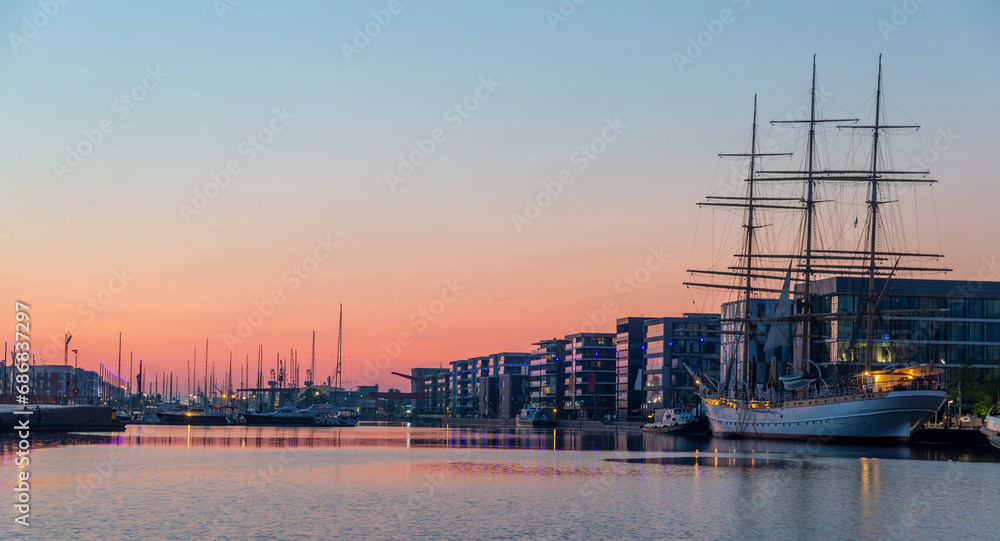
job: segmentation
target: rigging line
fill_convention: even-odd
[[[728,153],[726,151],[738,142],[742,140],[750,129],[751,128],[747,128],[733,139],[724,149],[722,154]],[[737,160],[740,158],[731,158]]]
[[[936,198],[933,193],[934,189],[932,184],[931,189],[931,198],[933,209],[934,215],[934,219],[937,231],[939,246],[939,253],[943,254],[943,244],[941,235],[940,230],[940,223],[938,219],[938,214],[936,204]]]
[[[810,95],[810,90],[807,90],[800,95],[792,100],[788,106],[784,109],[778,112],[774,118],[777,119],[781,117],[781,115],[785,113],[801,101],[802,101]],[[801,119],[793,115],[787,120],[801,120]]]
[[[918,125],[919,123],[907,114],[905,110],[901,107],[896,104],[895,102],[885,95],[883,95],[883,100],[888,102],[894,106],[894,112],[900,114],[905,117],[914,125]]]
[[[698,212],[696,212],[694,229],[689,256],[688,268],[692,268],[693,264],[693,257],[696,246],[698,242],[698,234],[704,210],[702,207],[698,207]],[[713,185],[718,177],[718,171],[722,161],[721,158],[717,160],[715,169],[711,177]],[[686,288],[686,295],[690,293],[692,302],[695,302],[693,293],[690,288]],[[705,195],[710,195],[714,194],[712,187],[710,186]],[[714,242],[714,237],[710,239],[710,243]],[[682,298],[680,302],[683,303],[686,299]],[[714,223],[712,229],[714,233]]]

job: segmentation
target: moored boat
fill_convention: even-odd
[[[682,407],[659,409],[654,412],[654,419],[652,423],[647,423],[642,426],[642,432],[665,433],[675,433],[692,432],[697,431],[698,427],[702,425],[703,418],[698,418],[690,408]]]
[[[520,412],[516,418],[516,426],[519,428],[531,428],[550,427],[554,426],[554,422],[543,409],[532,406],[525,406]]]
[[[160,424],[173,425],[229,425],[234,423],[227,412],[214,408],[198,406],[190,408],[185,411],[161,412],[157,413],[158,420]]]
[[[982,428],[980,430],[989,440],[992,445],[1000,450],[1000,405],[993,407],[987,415],[984,420]]]
[[[276,409],[275,411],[267,413],[244,413],[243,416],[248,426],[317,426],[315,418],[320,412],[316,410],[307,412],[305,409],[301,411],[292,406],[285,406]]]
[[[359,413],[355,410],[350,408],[341,408],[337,414],[336,419],[340,426],[357,426],[360,421]]]

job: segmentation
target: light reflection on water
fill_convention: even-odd
[[[398,427],[310,428],[130,426],[124,434],[32,435],[32,539],[100,538],[221,539],[319,539],[638,538],[859,538],[991,537],[988,521],[1000,482],[1000,464],[1000,453],[992,449],[868,447],[672,437],[667,435],[546,430],[493,431]],[[9,494],[17,469],[13,464],[14,441],[0,440],[0,493]],[[20,533],[9,522],[0,528],[0,538],[16,538]]]
[[[448,428],[368,427],[343,428],[212,427],[133,425],[124,433],[106,433],[32,434],[32,445],[36,448],[81,445],[219,447],[272,448],[381,447],[574,451],[744,453],[776,453],[860,458],[909,459],[975,462],[1000,462],[1000,453],[990,446],[904,445],[853,445],[829,443],[687,437],[624,431],[612,432],[545,429],[526,429],[492,430]],[[17,439],[0,436],[0,458],[16,451]]]

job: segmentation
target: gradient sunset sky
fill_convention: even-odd
[[[1000,4],[993,1],[693,2],[546,1],[440,2],[243,2],[204,2],[72,2],[50,15],[35,1],[2,3],[0,23],[8,42],[0,50],[0,147],[5,203],[0,219],[0,282],[9,317],[0,336],[13,340],[15,299],[31,305],[32,347],[47,364],[62,364],[62,333],[71,325],[81,367],[117,362],[117,333],[122,332],[126,367],[130,350],[154,372],[173,371],[181,380],[197,346],[200,374],[205,339],[220,378],[231,351],[224,338],[276,291],[282,302],[232,349],[235,366],[264,346],[266,367],[295,347],[304,370],[315,329],[320,379],[333,369],[338,305],[344,304],[345,381],[406,388],[391,372],[503,351],[529,351],[531,342],[564,335],[605,316],[598,330],[611,332],[616,317],[718,310],[680,284],[709,249],[695,243],[700,201],[730,168],[715,156],[745,135],[755,92],[765,123],[799,105],[808,91],[812,54],[818,55],[818,82],[832,101],[825,110],[867,113],[874,93],[879,53],[884,54],[885,90],[893,105],[923,126],[916,138],[898,148],[907,157],[934,145],[941,132],[956,134],[930,165],[937,184],[924,230],[928,247],[944,246],[950,280],[992,276],[1000,244],[997,228],[1000,103]],[[515,218],[564,171],[574,177],[529,223]],[[389,366],[369,379],[364,370],[384,348],[395,352],[400,333],[409,333]],[[237,172],[220,190],[208,186],[228,167]],[[578,150],[603,136],[602,152],[587,157]],[[637,273],[650,279],[636,289],[622,280]],[[409,173],[400,158],[422,162]]]

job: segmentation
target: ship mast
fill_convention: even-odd
[[[334,389],[342,388],[342,313],[342,304],[340,304],[340,314],[338,328],[338,336],[337,353],[334,386],[333,384]]]
[[[828,123],[853,122],[857,119],[816,119],[816,57],[814,53],[812,61],[812,72],[810,96],[810,116],[808,120],[772,121],[772,124],[808,124],[806,171],[769,171],[765,173],[775,174],[782,178],[767,180],[806,181],[806,191],[804,202],[804,228],[803,253],[804,261],[800,264],[801,270],[797,270],[803,283],[800,317],[802,324],[802,339],[801,352],[798,369],[803,369],[811,354],[811,323],[814,318],[812,311],[811,283],[816,272],[814,261],[817,251],[813,247],[814,218],[816,210],[815,187],[816,181],[830,179],[826,175],[831,172],[817,171],[816,156],[816,124]],[[819,257],[823,259],[840,259],[835,256],[825,255]],[[817,179],[817,173],[825,173]],[[782,176],[787,174],[804,176]],[[791,254],[786,257],[794,258],[795,256]]]
[[[779,279],[777,276],[755,274],[753,265],[754,249],[754,231],[761,226],[755,225],[755,210],[758,206],[766,208],[794,208],[781,203],[791,198],[764,198],[768,203],[759,206],[755,197],[755,185],[758,157],[773,156],[790,156],[790,153],[757,153],[757,97],[755,93],[750,149],[750,153],[721,153],[719,157],[744,157],[749,159],[747,182],[747,197],[732,197],[708,196],[709,200],[720,199],[729,201],[699,203],[700,206],[734,207],[747,209],[745,245],[745,254],[737,254],[745,259],[745,265],[729,267],[740,272],[690,270],[687,272],[740,277],[742,286],[685,282],[689,286],[741,289],[743,298],[743,316],[735,319],[740,323],[741,330],[727,334],[740,335],[742,342],[742,353],[740,361],[740,376],[748,385],[751,383],[749,369],[751,338],[755,335],[751,328],[752,321],[750,311],[752,294],[756,291],[774,292],[773,289],[754,288],[752,279]]]
[[[928,175],[927,171],[910,172],[906,171],[879,170],[878,165],[880,135],[883,130],[896,129],[919,129],[918,125],[888,125],[881,123],[882,109],[882,74],[881,55],[879,55],[879,65],[875,106],[874,124],[866,126],[842,126],[847,128],[872,130],[872,150],[871,165],[865,176],[870,186],[868,205],[868,244],[864,252],[854,252],[863,255],[868,267],[864,272],[868,279],[868,289],[864,315],[866,320],[865,357],[864,369],[866,373],[871,370],[874,357],[874,325],[878,312],[879,295],[875,291],[875,279],[880,276],[887,281],[896,270],[923,272],[950,272],[949,268],[909,267],[898,267],[898,258],[904,257],[923,258],[941,258],[942,254],[931,254],[896,252],[886,250],[878,251],[878,228],[879,206],[884,203],[878,197],[879,184],[887,183],[933,183],[937,181],[926,178],[913,178],[908,175]],[[897,264],[891,272],[879,269],[876,262],[887,257],[897,257]],[[838,180],[852,180],[847,177]]]
[[[803,368],[810,355],[810,343],[811,329],[809,316],[812,312],[810,287],[812,276],[812,244],[813,220],[815,211],[814,192],[815,179],[814,160],[815,153],[816,93],[816,57],[814,53],[813,58],[808,141],[807,158],[807,195],[805,203],[805,217],[806,225],[804,254],[805,258],[802,313],[808,316],[802,320],[802,336],[801,363]]]
[[[747,180],[748,190],[747,206],[748,214],[746,228],[746,268],[743,319],[743,344],[742,375],[745,382],[750,383],[749,372],[750,326],[750,315],[752,284],[752,270],[754,223],[754,183],[757,125],[757,94],[754,98],[754,108],[751,135],[751,144],[749,160],[749,168]]]
[[[877,238],[878,198],[878,147],[880,128],[880,115],[882,84],[882,74],[881,55],[880,53],[872,144],[871,188],[869,205],[870,211],[870,232],[869,273],[868,294],[866,312],[866,337],[865,372],[871,371],[874,348],[873,336],[875,314],[877,309],[875,291],[876,255]]]
[[[775,322],[773,318],[750,317],[750,299],[753,294],[783,292],[775,287],[761,287],[760,281],[785,281],[787,274],[804,283],[797,291],[801,301],[798,313],[790,316],[793,321],[801,321],[801,346],[795,348],[794,365],[800,371],[813,354],[812,336],[821,321],[833,321],[858,317],[861,313],[817,313],[813,304],[812,280],[824,276],[867,277],[868,299],[863,315],[867,316],[866,370],[870,369],[874,356],[874,321],[878,314],[879,295],[875,289],[875,278],[889,278],[896,272],[947,272],[951,269],[914,264],[899,266],[900,258],[942,258],[941,254],[928,254],[879,248],[878,230],[881,205],[894,202],[878,195],[886,183],[934,183],[926,171],[903,171],[879,165],[879,145],[885,146],[880,133],[890,129],[917,129],[918,126],[891,125],[881,122],[883,115],[881,57],[876,98],[875,125],[857,126],[855,118],[831,119],[818,117],[816,55],[813,55],[809,115],[807,119],[775,120],[771,124],[808,124],[807,158],[798,170],[772,171],[761,166],[760,156],[789,155],[756,153],[756,100],[750,152],[746,154],[719,154],[750,158],[747,193],[740,197],[710,196],[698,206],[746,208],[744,254],[734,254],[738,262],[724,270],[687,270],[695,274],[706,274],[735,278],[737,284],[684,282],[688,286],[738,290],[745,309],[743,316],[723,319],[723,323],[732,323],[732,329],[723,329],[720,334],[741,335],[737,343],[743,347],[742,355],[722,360],[738,363],[747,384],[753,383],[749,377],[753,331],[752,323]],[[864,184],[870,222],[864,228],[866,236],[857,247],[822,247],[816,234],[818,203],[817,188],[820,182],[841,182]],[[871,162],[843,168],[822,168],[817,151],[817,128],[825,123],[838,123],[838,129],[871,129],[873,133]],[[760,211],[786,209],[801,212],[803,230],[798,240],[796,253],[775,253],[755,247],[756,230],[760,228]],[[802,195],[795,197],[760,197],[760,182],[804,182]],[[879,267],[878,262],[892,258],[897,262],[892,268]]]

